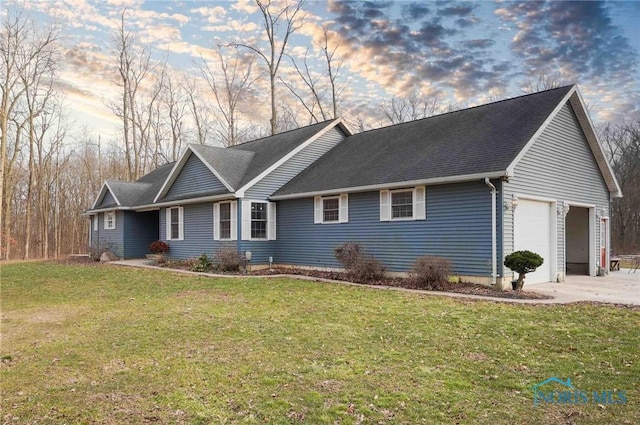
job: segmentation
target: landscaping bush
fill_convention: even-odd
[[[351,269],[355,263],[361,259],[363,255],[360,248],[359,244],[351,242],[345,242],[334,249],[335,256],[342,266],[347,270]]]
[[[149,246],[150,252],[158,254],[162,254],[166,253],[169,249],[169,248],[168,244],[163,241],[159,240],[152,242]]]
[[[212,262],[211,261],[205,253],[204,253],[198,258],[196,263],[192,269],[192,271],[199,272],[206,272],[210,270],[212,266]]]
[[[523,286],[525,277],[526,274],[534,271],[543,264],[543,259],[539,254],[526,250],[514,252],[506,256],[504,261],[504,265],[518,274],[518,278],[515,290],[521,290]]]
[[[451,262],[445,258],[432,256],[421,256],[413,264],[410,271],[408,279],[410,286],[418,289],[433,290],[443,290],[448,281],[451,270]]]
[[[363,253],[359,244],[351,242],[347,242],[342,244],[334,249],[335,257],[345,269],[350,279],[357,282],[364,283],[374,282],[384,277],[384,268],[381,262],[373,256],[368,256]]]
[[[229,247],[224,247],[219,249],[216,253],[215,257],[215,261],[220,271],[225,272],[238,272],[242,264],[242,257],[239,252],[235,248]]]

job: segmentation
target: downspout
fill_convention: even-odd
[[[497,228],[496,205],[496,187],[491,182],[489,178],[485,178],[484,181],[487,186],[491,189],[492,205],[492,281],[492,285],[496,285],[497,275],[497,259],[496,261],[497,253]]]

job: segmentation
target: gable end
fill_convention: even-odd
[[[167,193],[158,200],[167,199],[181,199],[189,197],[227,193],[228,189],[199,157],[191,152],[181,168],[176,173],[174,178],[169,187],[165,189]]]

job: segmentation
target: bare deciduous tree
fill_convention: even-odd
[[[552,74],[545,74],[543,73],[531,78],[525,79],[521,85],[523,93],[529,94],[561,87],[569,84],[569,82],[558,73]]]
[[[620,198],[615,198],[612,203],[612,244],[615,253],[636,253],[640,248],[640,121],[622,123],[617,125],[606,125],[601,132],[601,140],[609,156],[608,159],[617,178],[624,196]]]
[[[284,6],[279,6],[279,2],[272,0],[256,0],[256,3],[263,17],[263,25],[269,44],[267,52],[262,50],[257,46],[237,42],[232,44],[238,47],[243,47],[251,50],[259,56],[265,63],[268,69],[269,74],[271,111],[270,126],[271,134],[276,134],[278,122],[277,117],[276,92],[276,82],[280,65],[286,49],[290,36],[301,27],[305,17],[304,13],[301,14],[302,1],[287,0]],[[282,26],[285,30],[280,30]]]
[[[225,58],[225,48],[219,45],[216,51],[218,69],[210,67],[207,61],[201,57],[200,72],[207,83],[215,99],[217,107],[218,124],[222,129],[219,134],[221,140],[225,146],[234,146],[241,141],[248,129],[241,126],[239,120],[239,105],[244,96],[248,94],[255,80],[253,76],[255,60],[254,56],[244,56],[236,49],[235,54],[229,58]]]
[[[122,120],[124,144],[128,171],[128,179],[136,179],[140,177],[143,167],[141,155],[143,148],[138,131],[142,124],[137,120],[139,91],[143,82],[148,76],[152,70],[151,57],[148,46],[140,45],[133,34],[127,29],[125,20],[126,10],[121,13],[119,24],[114,39],[114,53],[120,78],[117,84],[121,87],[122,96],[120,105],[110,105],[113,112]]]
[[[32,194],[35,171],[34,151],[36,118],[42,112],[51,92],[52,79],[56,63],[56,54],[55,45],[60,33],[59,27],[52,25],[41,27],[20,12],[14,13],[10,10],[3,18],[1,31],[0,58],[2,65],[2,75],[0,111],[0,197],[2,208],[0,215],[0,228],[3,232],[0,236],[0,256],[4,251],[4,243],[9,237],[8,215],[9,205],[8,198],[5,194],[6,183],[14,179],[8,175],[6,167],[8,155],[9,134],[14,134],[13,156],[21,150],[18,144],[22,132],[27,131],[29,143],[29,160],[27,202],[28,207],[27,226],[31,225]],[[26,241],[26,258],[29,254],[29,237]],[[16,127],[10,129],[10,123],[17,123]]]
[[[396,124],[415,120],[428,117],[436,114],[442,112],[437,99],[428,97],[421,94],[417,91],[412,91],[407,97],[395,97],[383,102],[380,106],[384,114],[391,124]]]

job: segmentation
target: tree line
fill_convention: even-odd
[[[417,119],[454,109],[416,90],[406,96],[382,100],[377,106],[386,120],[372,123],[363,117],[343,109],[346,83],[342,72],[346,58],[340,54],[338,37],[325,26],[319,39],[301,58],[294,58],[290,44],[291,36],[300,29],[306,18],[301,1],[278,2],[257,0],[266,43],[252,44],[242,40],[232,40],[214,45],[194,63],[197,73],[178,72],[170,66],[167,59],[158,60],[151,46],[141,42],[127,24],[127,10],[122,11],[110,45],[114,87],[118,90],[117,99],[107,102],[108,107],[121,124],[119,135],[109,141],[93,136],[89,128],[81,128],[69,118],[62,91],[57,83],[64,50],[61,41],[64,29],[55,24],[43,25],[22,11],[10,11],[2,17],[0,48],[1,71],[0,128],[0,259],[57,257],[87,251],[88,221],[80,215],[91,206],[105,179],[135,180],[160,165],[176,160],[188,143],[214,144],[232,146],[247,140],[342,116],[354,132],[386,124]],[[625,195],[612,203],[612,242],[616,253],[640,251],[640,122],[606,125],[600,129],[601,140]],[[266,96],[270,114],[268,125],[262,126],[248,116],[247,106],[263,102]],[[544,80],[542,89],[557,85],[557,80]],[[289,72],[282,72],[285,61]]]

